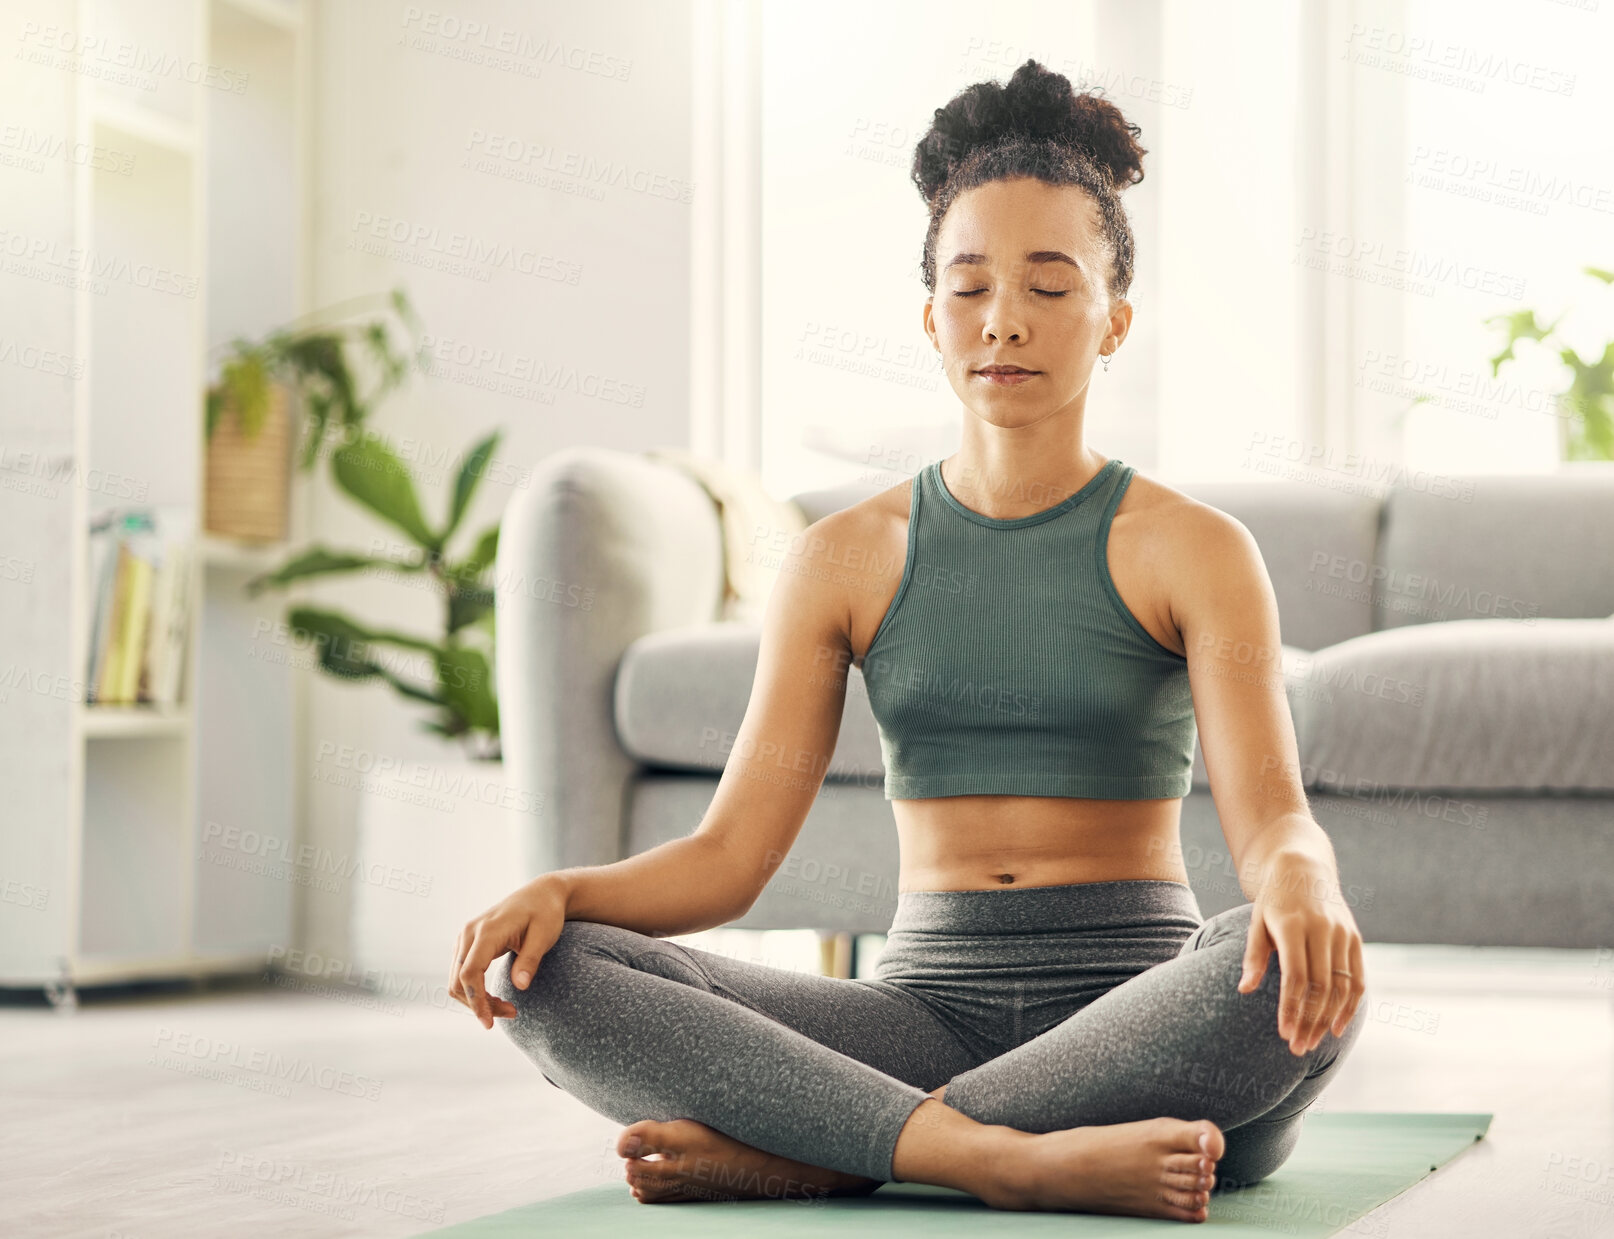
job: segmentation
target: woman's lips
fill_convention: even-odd
[[[1014,386],[1038,376],[1040,372],[1022,370],[1011,372],[1001,372],[975,371],[976,377],[993,384],[1004,386]]]

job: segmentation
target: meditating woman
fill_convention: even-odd
[[[497,1018],[549,1081],[625,1127],[616,1149],[640,1201],[865,1193],[892,1179],[956,1187],[998,1208],[1089,1211],[1205,1221],[1210,1190],[1258,1181],[1282,1164],[1365,1019],[1362,944],[1326,835],[1309,813],[1281,675],[1276,600],[1255,542],[1242,523],[1094,451],[1083,430],[1091,376],[1127,339],[1134,242],[1118,192],[1142,177],[1138,132],[1113,105],[1029,60],[1006,83],[976,83],[939,110],[913,158],[913,176],[931,209],[923,253],[924,327],[964,408],[960,450],[903,483],[816,522],[791,550],[766,608],[753,692],[713,801],[695,833],[615,863],[542,874],[463,928],[450,987],[488,1029]],[[837,741],[850,665],[858,665],[879,730],[902,857],[894,922],[872,978],[831,978],[772,968],[664,940],[728,923],[750,908],[799,834]],[[1197,734],[1245,904],[1204,920],[1188,881],[1178,835]],[[771,778],[779,754],[817,778]]]

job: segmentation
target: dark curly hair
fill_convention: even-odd
[[[955,199],[966,190],[994,181],[1031,177],[1053,186],[1074,185],[1085,191],[1098,206],[1111,262],[1108,290],[1113,298],[1125,298],[1133,275],[1134,241],[1118,192],[1143,179],[1142,156],[1148,152],[1138,144],[1139,126],[1128,123],[1116,105],[1090,92],[1075,94],[1068,78],[1028,58],[1003,85],[991,80],[970,85],[934,114],[934,123],[915,149],[911,177],[931,209],[921,266],[926,290],[935,293],[937,240],[942,220]]]

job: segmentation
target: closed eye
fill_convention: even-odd
[[[1033,289],[1032,292],[1051,297],[1062,297],[1068,295],[1068,290],[1062,290],[1058,291]],[[957,297],[971,297],[987,290],[981,289],[965,291],[956,291],[952,294]]]

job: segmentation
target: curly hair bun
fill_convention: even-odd
[[[1128,122],[1116,105],[1092,93],[1076,93],[1067,77],[1030,59],[1016,69],[1006,84],[990,81],[972,84],[935,112],[933,126],[916,148],[911,177],[927,202],[933,202],[943,187],[951,170],[975,149],[1015,139],[1048,140],[1080,150],[1119,190],[1143,180],[1142,156],[1146,153],[1137,140],[1141,130]]]

